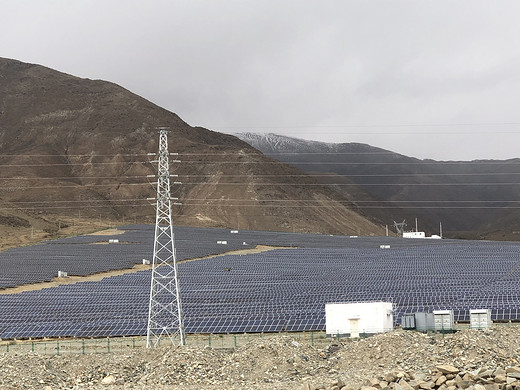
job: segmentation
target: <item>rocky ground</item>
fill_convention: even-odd
[[[427,335],[411,331],[398,330],[364,339],[333,341],[326,347],[317,348],[300,342],[290,336],[271,336],[256,340],[234,350],[212,349],[205,347],[162,347],[155,350],[137,349],[127,353],[55,356],[2,354],[0,358],[0,389],[7,389],[196,389],[262,389],[393,390],[520,390],[520,327],[499,326],[488,331],[466,330],[446,335]]]

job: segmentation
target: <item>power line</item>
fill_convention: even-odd
[[[75,157],[84,157],[88,158],[103,157],[123,157],[148,156],[148,154],[27,154],[0,154],[0,157],[62,157],[66,158]]]
[[[360,199],[344,200],[331,200],[301,199],[243,199],[229,198],[225,199],[219,198],[183,198],[183,205],[193,204],[202,205],[212,205],[207,203],[188,203],[191,202],[232,202],[255,203],[284,203],[307,202],[322,203],[345,204],[355,204],[366,203],[370,204],[374,203],[378,204],[421,203],[494,203],[520,203],[520,200],[364,200]],[[130,198],[128,199],[120,199],[108,200],[104,199],[86,200],[53,200],[31,201],[9,201],[10,204],[46,204],[69,203],[93,203],[102,202],[106,203],[123,202],[149,202],[149,198]]]
[[[31,176],[22,176],[8,177],[6,176],[0,177],[0,180],[70,180],[75,180],[82,179],[80,180],[109,179],[140,179],[149,178],[152,176],[144,175],[139,176],[55,176],[51,177]],[[202,177],[211,177],[215,175],[196,175]],[[247,177],[250,175],[238,175],[241,176]],[[300,176],[306,176],[305,174]],[[184,176],[189,176],[187,175],[181,175]]]
[[[520,205],[518,206],[403,206],[371,206],[359,207],[365,209],[520,209]],[[264,207],[281,208],[287,209],[288,208],[294,209],[295,208],[299,209],[302,208],[324,208],[337,209],[338,206],[334,205],[298,205],[290,206],[264,205]],[[219,207],[257,207],[254,205],[219,205]],[[190,204],[186,204],[182,203],[185,205],[194,206],[205,206],[210,207],[214,205],[210,205],[202,203],[198,204],[194,203]]]
[[[481,204],[500,203],[519,203],[513,200],[501,201],[488,200],[484,201],[466,201],[462,200],[452,201],[446,200],[438,201],[372,201],[356,200],[330,201],[333,205],[279,205],[271,203],[292,202],[310,202],[314,200],[289,199],[254,200],[258,203],[263,202],[262,207],[283,208],[331,208],[343,204],[352,205],[365,209],[515,209],[520,207],[514,206],[485,206]],[[275,183],[269,182],[253,183],[249,182],[227,183],[182,182],[186,185],[211,185],[228,186],[232,185],[279,186],[361,186],[454,186],[510,186],[520,184],[516,182],[484,183],[370,183],[366,184],[346,183]],[[127,203],[134,202],[145,202],[145,199],[118,199],[114,200],[64,200],[24,202],[20,201],[11,203],[29,205],[54,204],[47,209],[67,209],[78,208],[77,204],[82,204],[87,208],[103,208],[118,207],[117,202],[124,202],[126,207],[151,207],[147,204]],[[339,176],[352,177],[413,177],[418,175],[425,176],[477,176],[518,175],[520,172],[497,172],[495,173],[445,173],[387,174],[347,175],[325,174],[273,175],[219,175],[219,177],[239,178],[252,176],[264,178],[271,177],[335,177]],[[9,187],[0,187],[0,190],[13,190],[102,187],[150,185],[148,183],[112,183],[108,184],[80,184],[68,185]],[[83,179],[87,180],[106,179],[141,179],[149,176],[89,176],[67,177],[18,177],[10,178],[0,176],[0,180],[64,180]],[[460,164],[460,162],[438,162],[424,161],[402,163],[388,162],[377,163],[357,162],[342,163],[326,162],[294,162],[285,164],[368,165],[427,165],[436,164],[443,165]],[[279,161],[209,161],[183,161],[189,164],[279,164]],[[192,203],[199,201],[203,202],[207,201],[246,202],[248,200],[230,199],[204,199],[186,198],[183,203],[187,206],[212,206],[205,203]],[[513,165],[520,164],[520,160],[499,161],[469,161],[473,165]],[[0,166],[5,167],[31,167],[68,165],[86,165],[82,163],[61,164],[9,164]],[[85,163],[90,165],[143,164],[148,164],[149,160],[133,162],[103,162]],[[245,154],[237,153],[230,154],[222,153],[204,154],[192,153],[184,156],[220,156],[227,157]],[[225,207],[259,207],[255,204],[227,204],[218,206]],[[210,178],[214,175],[181,175],[179,177],[194,178]],[[88,205],[96,202],[111,202],[107,205]],[[430,207],[426,204],[448,204],[458,204],[454,206],[439,205]],[[75,206],[56,206],[72,202]],[[145,154],[128,154],[127,156],[145,156]],[[469,203],[477,203],[482,206],[468,206]],[[94,157],[90,155],[77,155],[75,156]],[[258,156],[258,154],[251,153],[246,155]],[[32,155],[36,156],[54,156],[52,155]],[[96,155],[100,156],[117,156],[115,155]],[[319,154],[331,154],[329,153],[315,153]]]
[[[50,200],[44,201],[46,200],[38,201],[8,201],[8,203],[15,204],[45,204],[68,203],[90,203],[103,202],[107,203],[120,202],[127,202],[144,201],[148,201],[148,199],[141,199],[137,198],[135,199],[116,199],[110,200],[104,199],[82,200]]]
[[[494,175],[492,176],[501,175],[520,175],[520,172],[490,172],[486,173],[425,173],[381,174],[354,174],[322,173],[296,174],[245,174],[235,175],[227,174],[217,175],[220,177],[236,178],[247,177],[301,177],[336,177],[340,176],[348,178],[351,177],[400,177],[433,176],[485,176]],[[216,175],[199,175],[179,174],[178,177],[202,178],[209,177],[213,177]]]
[[[426,209],[458,209],[462,210],[467,209],[483,210],[492,209],[501,209],[505,210],[512,209],[520,209],[520,206],[365,206],[360,209],[378,209],[382,210],[391,209],[407,210]],[[332,205],[307,205],[283,206],[275,206],[263,205],[266,207],[281,209],[287,208],[294,209],[306,208],[329,209],[337,209],[338,206]],[[70,206],[46,206],[45,210],[61,209],[62,210],[69,209],[76,210],[77,206],[72,205]],[[39,209],[38,207],[0,207],[0,210],[22,210]],[[97,209],[104,208],[114,208],[114,205],[86,205],[81,208]],[[219,205],[219,207],[258,207],[255,205]],[[134,204],[126,205],[128,207],[153,207],[152,205]],[[187,204],[187,206],[202,206],[211,207],[215,205],[200,203],[202,204]],[[210,209],[210,213],[205,212],[205,214],[212,215],[218,215],[232,217],[232,216],[225,214],[214,214]],[[181,214],[171,214],[180,217],[191,217]],[[266,216],[266,214],[254,214],[257,216]]]
[[[372,152],[270,152],[266,154],[259,151],[243,152],[238,152],[203,153],[178,153],[178,156],[184,157],[195,156],[255,156],[266,155],[268,156],[273,154],[280,155],[292,155],[296,154],[311,155],[326,155],[330,154],[339,155],[399,155],[398,153],[390,151]],[[77,158],[87,158],[110,157],[136,157],[151,156],[147,154],[127,154],[105,155],[88,155],[90,154],[82,155],[36,154],[0,154],[0,158],[9,157],[25,158],[34,157],[55,157],[68,158],[72,157]]]
[[[246,200],[240,199],[202,198],[183,198],[183,205],[190,201],[232,201],[241,202],[239,201],[248,202],[284,202],[305,202],[328,203],[346,203],[350,204],[355,203],[391,203],[389,204],[398,203],[520,203],[520,200],[380,200],[359,200],[355,199],[351,200],[327,200],[305,199],[266,199]]]
[[[31,206],[26,207],[0,207],[0,210],[24,210],[37,209],[41,209],[41,207]],[[77,210],[78,205],[71,205],[69,206],[45,206],[45,210],[60,209],[70,209]],[[94,209],[105,208],[113,208],[118,206],[114,205],[106,204],[108,205],[84,205],[80,207],[85,208]],[[134,204],[126,205],[124,207],[152,207],[152,205]]]
[[[139,161],[137,162],[99,162],[77,163],[56,163],[44,164],[40,163],[36,164],[0,164],[0,167],[39,167],[60,166],[74,166],[97,165],[108,165],[125,164],[129,165],[142,164],[149,164],[149,161]]]
[[[335,152],[331,151],[317,152],[307,152],[303,151],[291,152],[268,152],[252,151],[250,152],[232,152],[210,153],[178,153],[178,157],[222,156],[224,157],[237,156],[241,157],[248,156],[255,156],[253,157],[264,156],[269,157],[275,155],[328,155],[345,156],[368,155],[375,156],[380,155],[389,156],[387,155],[401,156],[409,158],[413,158],[414,157],[404,156],[400,153],[389,151],[355,152]],[[130,154],[108,155],[73,155],[33,154],[0,154],[0,158],[15,157],[19,158],[48,157],[55,157],[68,158],[72,157],[77,158],[90,158],[88,159],[103,157],[142,157],[146,156],[151,157],[147,154]],[[474,163],[474,159],[469,161],[462,161],[466,163]],[[127,163],[123,161],[121,162],[110,162],[115,164],[122,163],[120,164]],[[84,164],[88,164],[92,162],[85,162]],[[500,161],[508,161],[506,160],[497,160]],[[142,161],[147,163],[150,161]],[[63,163],[68,165],[70,163]]]
[[[61,185],[39,186],[30,186],[16,187],[8,186],[10,187],[0,186],[0,190],[7,190],[11,191],[31,189],[45,189],[68,188],[74,188],[93,187],[97,187],[132,186],[140,186],[145,185],[149,187],[150,183],[112,183],[108,184],[88,184],[66,185]]]
[[[440,161],[420,160],[412,162],[386,162],[388,161],[380,162],[326,162],[286,161],[220,161],[216,160],[194,161],[183,160],[182,164],[234,164],[232,165],[241,164],[270,164],[309,165],[390,165],[440,165],[444,166],[451,165],[461,165],[461,163],[465,163],[473,165],[500,165],[504,166],[509,165],[520,165],[520,159],[513,159],[511,160],[480,160],[468,162],[454,161]]]
[[[440,165],[442,166],[467,164],[472,166],[481,165],[494,165],[507,166],[520,165],[520,159],[516,158],[507,160],[493,160],[455,161],[444,161],[422,160],[402,162],[390,162],[386,161],[380,162],[347,162],[295,161],[280,161],[276,160],[270,161],[231,161],[209,160],[200,161],[198,160],[183,160],[182,164],[197,164],[201,165],[220,164],[224,165],[233,164],[254,164],[258,165],[262,164],[273,165],[283,164],[294,165],[352,165],[356,166],[363,165],[417,165],[421,166],[434,165]],[[54,163],[46,164],[42,163],[32,164],[0,164],[0,167],[41,167],[64,166],[106,165],[126,165],[147,164],[151,161],[130,161],[128,162],[99,162],[77,163]]]
[[[329,183],[325,184],[321,183],[246,183],[215,183],[193,182],[182,182],[183,185],[209,185],[213,186],[220,185],[224,186],[231,185],[243,185],[268,186],[272,185],[281,186],[292,186],[296,187],[305,186],[316,186],[323,187],[324,185],[329,186],[354,186],[358,187],[363,186],[435,186],[485,186],[520,185],[520,182],[513,182],[499,183],[495,182],[489,183],[369,183],[361,185],[357,183]]]
[[[244,182],[236,183],[219,183],[197,182],[182,182],[181,185],[228,186],[271,186],[296,187],[312,187],[335,186],[347,187],[351,186],[360,187],[364,187],[368,186],[373,187],[399,187],[403,186],[426,187],[461,186],[515,186],[520,185],[520,182],[502,182],[480,183],[365,183],[361,185],[356,183],[275,183],[277,182],[255,183]],[[11,186],[0,186],[0,190],[14,191],[32,189],[46,189],[69,188],[113,187],[124,186],[149,186],[151,183],[111,183],[107,184],[88,184],[66,185],[32,186],[15,187]]]
[[[222,174],[217,176],[228,178],[265,178],[269,177],[278,178],[282,177],[286,178],[291,177],[344,177],[348,178],[353,177],[402,177],[433,176],[437,177],[450,176],[495,176],[520,175],[520,172],[498,172],[476,173],[422,173],[375,174],[348,174],[344,175],[340,174],[320,173],[298,174]],[[0,177],[0,180],[76,180],[113,179],[139,179],[150,178],[146,174],[139,176],[84,176],[38,177],[17,176],[15,177]],[[178,177],[189,178],[212,178],[216,174],[197,175],[183,174],[179,174]]]
[[[212,129],[319,129],[324,128],[331,129],[338,128],[336,129],[351,128],[379,128],[420,127],[461,127],[494,126],[516,126],[520,125],[520,122],[483,122],[479,123],[473,122],[466,123],[457,122],[453,123],[420,123],[382,124],[353,124],[331,125],[294,125],[280,126],[281,125],[270,126],[211,126]],[[495,133],[494,131],[490,130],[489,133]]]

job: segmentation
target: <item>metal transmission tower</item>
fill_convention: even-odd
[[[402,221],[404,222],[396,223],[398,222],[394,221],[394,226],[398,235],[402,237],[404,232],[404,229],[407,225],[405,220]]]
[[[155,233],[148,321],[146,348],[158,346],[161,337],[168,337],[173,345],[178,335],[180,339],[180,345],[185,345],[185,340],[179,284],[177,274],[177,268],[172,221],[170,187],[169,158],[167,135],[167,128],[159,128],[160,132],[158,160],[157,188]]]

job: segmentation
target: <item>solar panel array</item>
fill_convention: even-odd
[[[37,245],[11,249],[0,253],[0,289],[53,280],[59,271],[67,272],[69,276],[83,276],[104,271],[130,268],[146,259],[150,260],[153,251],[154,225],[129,225],[120,228],[125,234],[100,236],[96,235],[87,235],[50,241]],[[316,247],[341,247],[346,245],[373,246],[374,242],[369,239],[335,236],[253,231],[242,231],[237,235],[226,229],[175,227],[175,236],[178,260],[202,257],[240,249],[246,249],[261,244],[281,246]],[[396,246],[404,244],[396,238],[380,238],[377,242],[390,243]],[[107,244],[111,240],[119,240],[120,244]],[[217,244],[224,241],[228,244]]]
[[[154,236],[153,226],[147,225],[128,226],[124,234],[100,236],[94,235],[87,235],[50,241],[37,245],[11,249],[0,253],[0,288],[8,288],[26,284],[49,281],[57,276],[58,271],[67,272],[69,276],[81,276],[113,270],[130,268],[137,264],[142,264],[143,259],[151,260]],[[231,240],[230,231],[225,229],[206,229],[178,228],[180,237],[176,242],[178,256],[179,260],[196,257],[200,257],[248,247],[238,240]],[[216,243],[229,237],[230,241],[226,246]],[[119,240],[119,244],[109,244],[109,240]]]
[[[455,309],[455,321],[468,321],[470,309],[492,309],[492,320],[520,320],[520,244],[512,243],[398,239],[386,238],[357,238],[253,232],[242,232],[228,236],[228,245],[217,245],[215,238],[226,239],[226,230],[176,228],[176,241],[180,260],[213,250],[226,250],[259,244],[301,247],[296,249],[279,249],[262,253],[242,255],[229,255],[178,264],[186,331],[190,333],[231,333],[324,330],[325,326],[324,303],[337,302],[382,301],[394,302],[396,323],[402,314],[440,309]],[[150,271],[139,272],[106,278],[99,282],[88,282],[10,295],[0,295],[0,338],[53,337],[59,336],[92,337],[145,334],[148,311]],[[143,234],[154,234],[149,227],[134,227],[124,235],[137,242]],[[390,245],[389,249],[381,249],[380,244]]]

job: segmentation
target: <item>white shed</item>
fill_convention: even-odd
[[[435,331],[454,331],[454,317],[453,310],[434,310],[433,313],[434,317],[434,321]]]
[[[474,309],[470,311],[470,329],[485,329],[490,328],[492,324],[491,315],[491,310],[487,309]]]
[[[326,333],[328,337],[343,336],[358,337],[362,334],[373,334],[386,332],[393,330],[393,312],[392,303],[386,302],[362,302],[360,303],[330,303],[325,305],[326,325]]]
[[[426,237],[425,232],[415,232],[411,231],[413,232],[403,232],[403,238],[416,238],[423,239]]]

